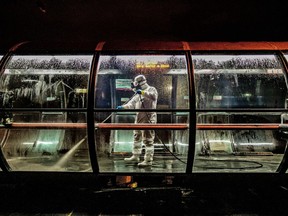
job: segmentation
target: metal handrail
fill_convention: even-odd
[[[143,129],[141,130],[150,129],[157,130],[161,129],[166,130],[164,129],[177,130],[184,130],[189,129],[189,125],[186,123],[156,123],[158,124],[142,123],[95,123],[95,128],[104,129],[123,129],[128,130]],[[278,123],[273,124],[269,123],[265,124],[266,123],[258,124],[249,124],[239,123],[241,124],[230,123],[226,124],[226,123],[220,124],[196,124],[196,130],[236,130],[256,129],[277,130],[285,128],[288,128],[288,124],[276,124]],[[35,123],[23,123],[15,122],[10,125],[6,126],[2,125],[1,127],[7,127],[12,129],[14,128],[19,129],[23,129],[27,128],[32,129],[87,129],[87,123],[58,123],[60,122],[54,123],[43,122]]]
[[[145,123],[141,124],[127,123],[95,123],[95,128],[104,129],[124,129],[128,130],[143,129],[141,130],[150,129],[161,129],[165,130],[169,129],[174,130],[185,130],[189,128],[188,124],[178,124],[180,123],[174,124],[170,123],[170,124],[165,123],[159,124],[155,124]],[[45,122],[37,123],[19,123],[15,122],[10,125],[6,127],[18,129],[27,129],[25,128],[34,129],[86,129],[87,127],[87,123],[49,123]],[[6,126],[0,126],[0,127],[4,127]]]

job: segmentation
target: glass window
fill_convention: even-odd
[[[3,55],[0,55],[0,60],[2,60]],[[0,169],[0,173],[2,171],[1,167]],[[0,136],[3,137],[2,134]],[[1,130],[0,133],[2,132]]]
[[[96,144],[98,160],[101,172],[185,172],[188,146],[188,129],[187,125],[189,117],[188,111],[189,105],[188,79],[185,55],[100,55],[99,71],[97,71],[97,75],[95,109],[95,123],[101,125],[96,131]],[[134,158],[129,158],[134,155]]]
[[[288,150],[286,147],[285,152],[284,156],[286,158],[283,160],[281,165],[285,167],[287,167],[287,158]],[[281,122],[285,124],[286,123],[288,122],[287,119],[288,121],[288,117],[287,113],[283,114],[282,117]],[[288,140],[287,131],[285,130],[283,130],[283,134],[284,132],[283,136],[285,140]],[[285,56],[287,62],[288,59],[288,54],[286,53],[284,53],[284,58]],[[287,110],[287,101],[286,99],[285,107]],[[288,168],[286,171],[287,174],[288,170]]]
[[[286,108],[287,92],[287,84],[283,69],[275,55],[218,55],[193,55],[196,95],[197,121],[198,129],[196,135],[196,152],[193,172],[275,172],[281,162],[286,143],[281,137],[279,130],[274,130],[272,126],[281,124],[281,112],[276,110]],[[262,126],[261,130],[256,128]],[[244,128],[248,126],[251,128]]]
[[[91,171],[88,150],[86,126],[87,89],[91,63],[93,55],[14,55],[6,66],[4,73],[0,78],[1,93],[0,97],[0,101],[2,109],[1,120],[1,124],[7,126],[2,129],[2,134],[5,134],[5,142],[2,142],[2,148],[6,158],[12,170],[27,171]],[[5,132],[11,123],[12,126],[7,133]]]

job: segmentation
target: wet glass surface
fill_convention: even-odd
[[[80,129],[77,124],[86,123],[87,89],[92,55],[55,55],[14,55],[6,66],[3,74],[0,79],[1,93],[0,98],[1,108],[13,111],[7,111],[1,112],[1,125],[6,127],[0,129],[2,134],[2,149],[6,159],[12,170],[19,171],[92,171],[88,152],[87,135],[86,130]],[[65,129],[67,123],[75,123],[74,129]],[[13,123],[13,128],[8,127]],[[12,109],[20,109],[18,112]],[[70,109],[69,111],[63,109]]]
[[[243,172],[275,172],[282,161],[284,151],[286,147],[286,140],[282,138],[279,130],[264,129],[258,130],[257,125],[268,126],[272,124],[280,125],[282,121],[281,118],[282,113],[277,111],[277,109],[286,109],[287,85],[285,79],[284,71],[275,55],[216,55],[194,55],[193,60],[195,71],[196,96],[197,118],[197,123],[202,124],[205,129],[196,131],[196,141],[195,164],[193,171],[198,172],[205,172],[212,169],[222,172],[232,172],[236,171]],[[252,125],[252,129],[240,129],[245,125]],[[233,109],[239,110],[233,113]],[[200,167],[197,163],[201,163]],[[235,129],[232,128],[234,124]]]
[[[145,92],[141,97],[136,92],[138,87],[132,87],[135,82],[134,78],[140,75],[144,75],[146,80],[144,85],[148,84],[147,93],[153,86],[156,90],[158,95],[156,107],[155,105],[157,118],[153,119],[153,123],[171,125],[176,124],[188,124],[189,114],[183,112],[178,112],[179,109],[189,109],[188,77],[186,65],[186,60],[184,55],[119,55],[113,56],[105,55],[100,57],[100,68],[97,74],[95,109],[106,109],[106,111],[99,112],[95,112],[96,123],[104,123],[113,125],[122,124],[130,124],[132,128],[137,115],[140,113],[137,121],[141,123],[152,123],[148,121],[146,122],[141,120],[152,114],[152,111],[146,112],[133,111],[133,109],[150,109],[145,97]],[[153,165],[144,169],[138,167],[136,163],[125,163],[123,158],[131,156],[133,151],[134,135],[133,129],[121,129],[115,130],[111,129],[98,129],[96,133],[96,145],[100,171],[106,172],[185,172],[188,152],[182,149],[183,144],[187,149],[189,136],[188,130],[176,130],[162,128],[154,130],[155,134],[154,143],[154,154]],[[127,111],[123,112],[107,112],[107,109],[114,109],[120,106],[126,106]],[[139,162],[145,160],[145,145],[142,141],[142,149]],[[141,99],[140,106],[135,102],[137,98]],[[157,112],[157,110],[167,110],[167,112]],[[145,133],[149,131],[140,129]]]

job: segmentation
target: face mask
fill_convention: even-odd
[[[135,90],[141,89],[141,86],[137,83],[139,82],[134,81],[136,82],[131,82],[131,88],[133,89],[137,89]]]

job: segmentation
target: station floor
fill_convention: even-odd
[[[249,173],[260,172],[275,173],[283,157],[283,154],[270,154],[252,155],[214,154],[209,155],[197,155],[193,163],[193,172],[197,173],[200,172],[209,172],[217,173],[221,172],[230,173],[243,173],[247,172]],[[136,165],[138,164],[132,162],[128,163],[124,161],[124,157],[130,157],[130,154],[119,154],[108,156],[106,155],[97,157],[100,172],[125,173],[186,173],[187,157],[179,155],[175,157],[171,155],[155,154],[153,164],[152,166],[141,168]],[[8,162],[14,171],[41,171],[86,172],[93,172],[87,155],[84,157],[77,157],[59,164],[58,160],[52,160],[50,156],[28,157],[14,157],[13,159],[9,159]],[[141,156],[141,160],[143,160],[143,156]]]
[[[243,155],[213,154],[206,156],[196,156],[193,166],[193,172],[211,172],[240,173],[247,172],[252,173],[256,172],[275,173],[283,157],[283,154],[267,154],[269,153],[261,155]],[[176,158],[172,156],[155,155],[154,158],[153,165],[151,166],[142,168],[137,166],[137,163],[132,162],[128,163],[124,161],[124,156],[120,156],[119,155],[112,157],[108,158],[104,157],[103,158],[99,157],[99,166],[101,172],[125,172],[138,173],[136,172],[145,173],[185,173],[187,164],[186,163],[187,158],[179,156]],[[143,157],[140,158],[143,160]]]

